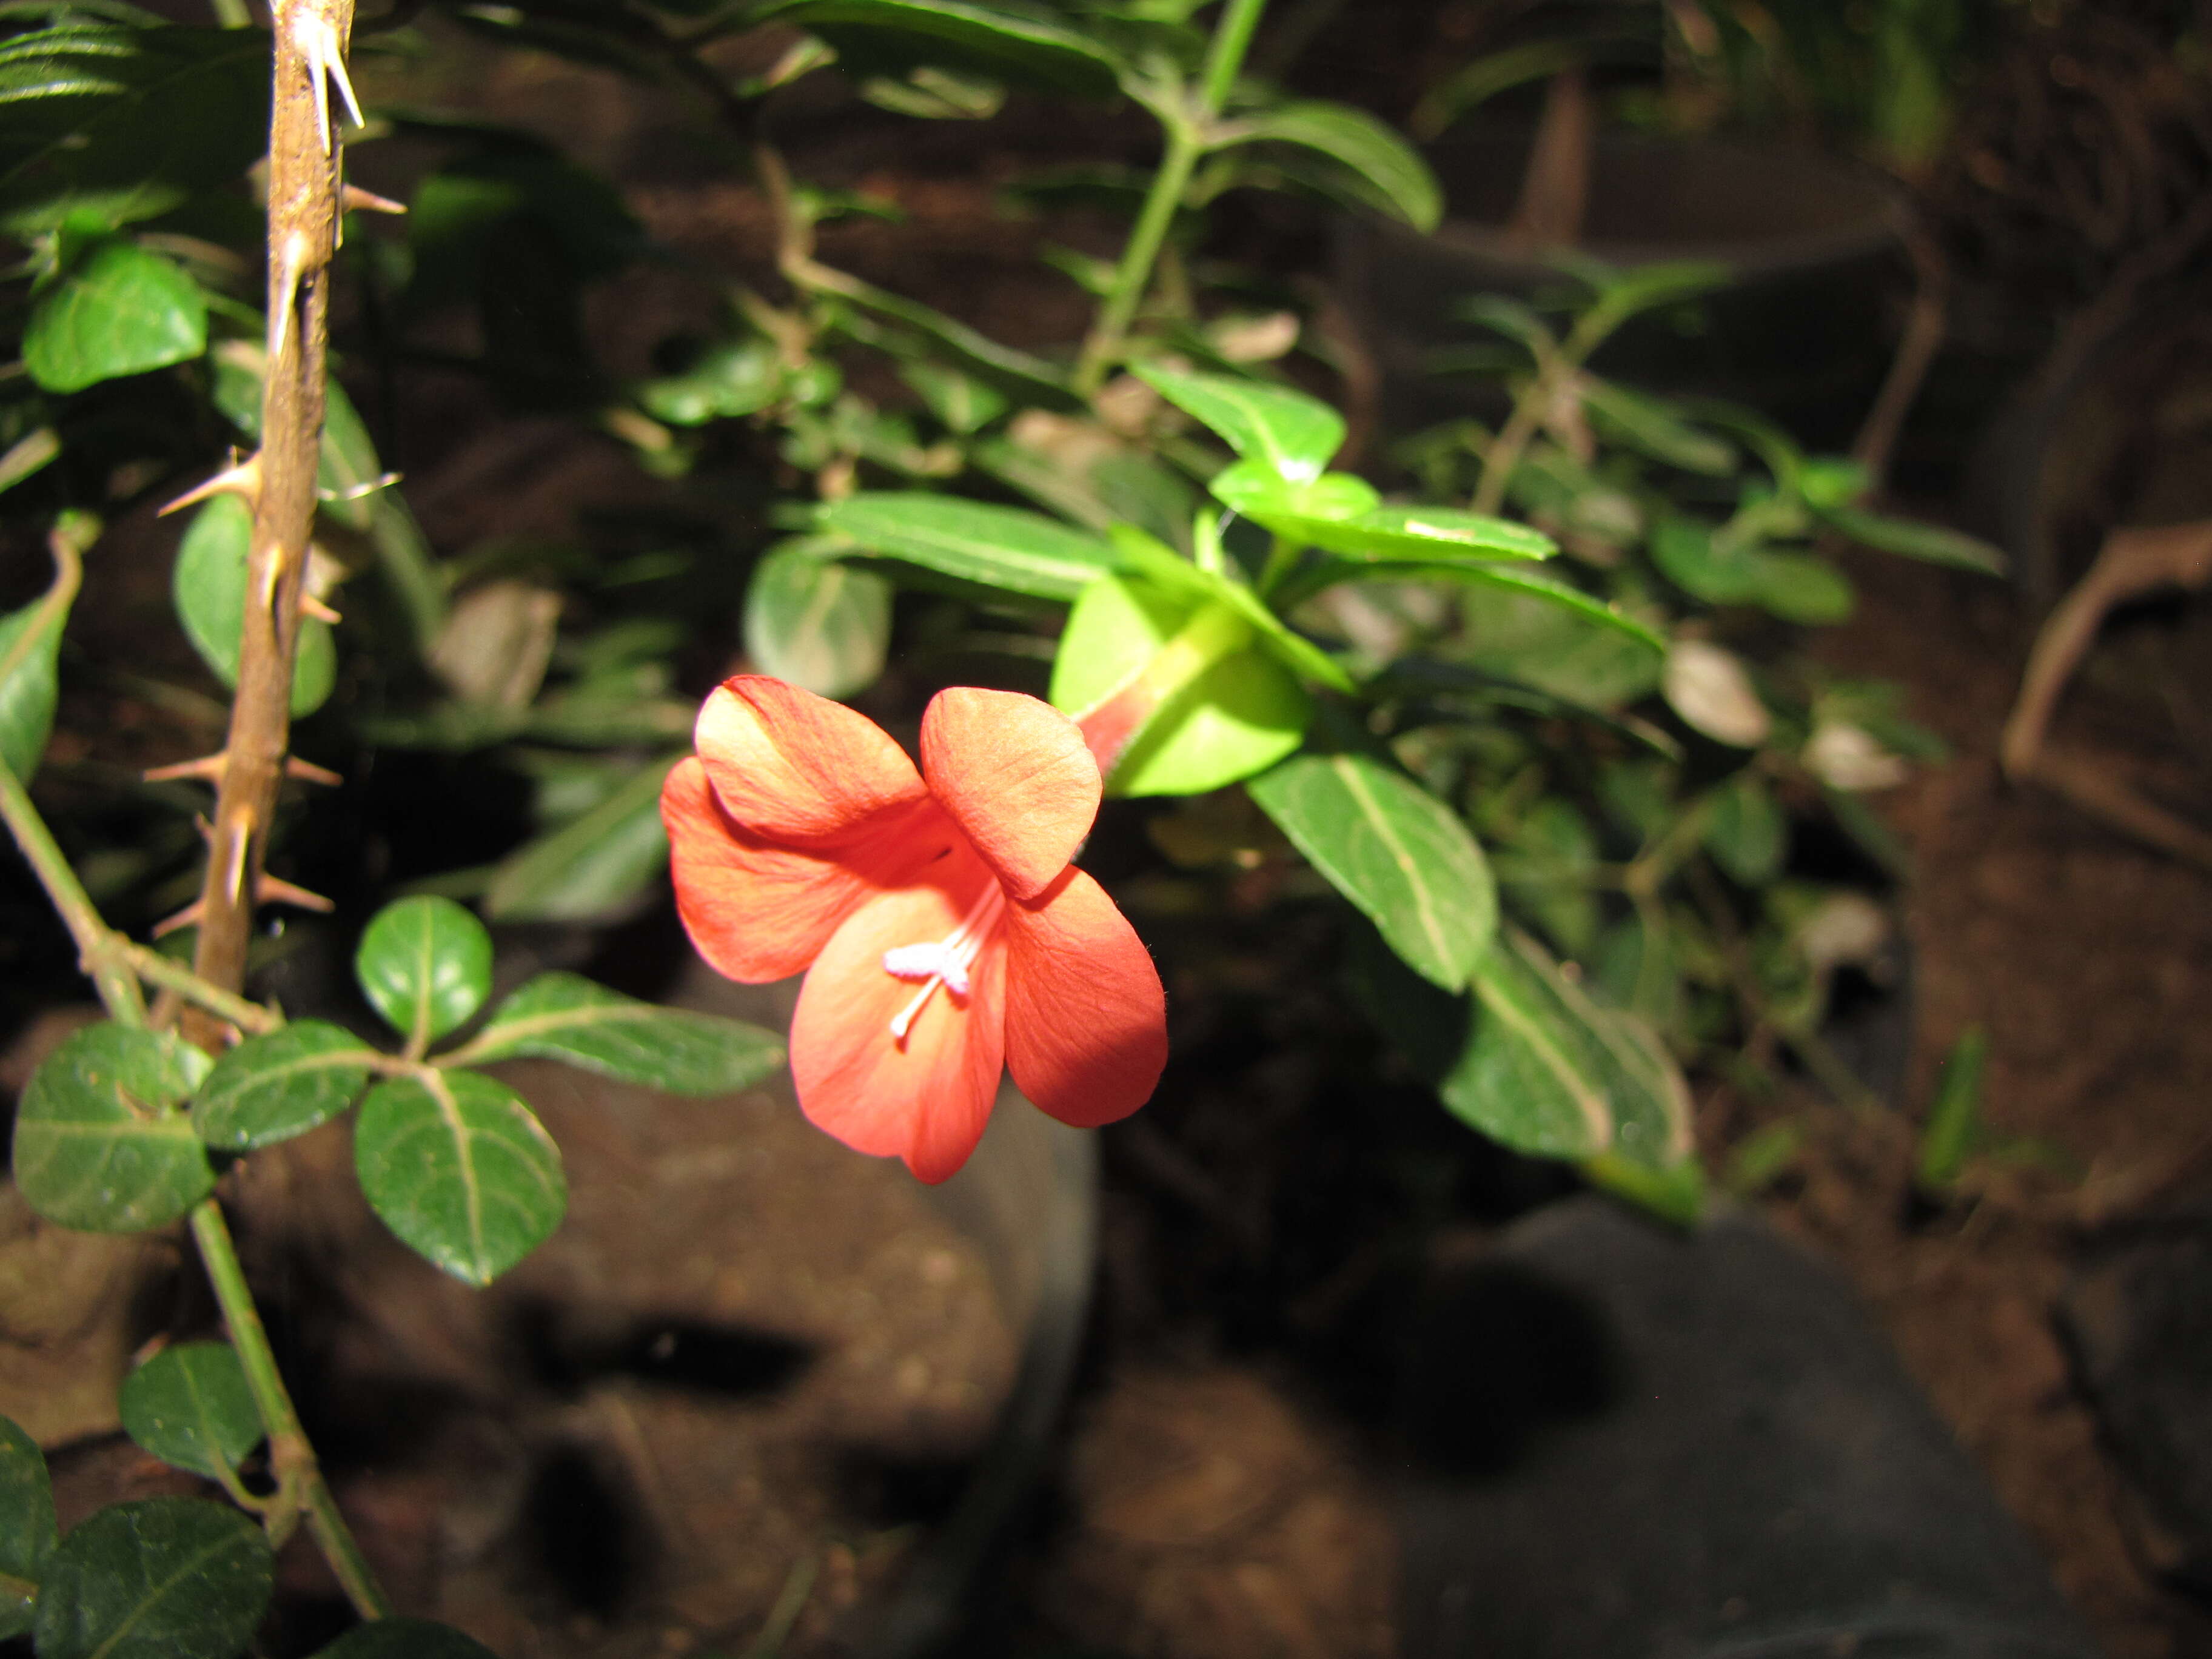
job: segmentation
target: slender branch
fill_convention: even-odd
[[[208,1198],[191,1212],[191,1230],[216,1297],[233,1348],[237,1354],[268,1435],[271,1463],[281,1489],[295,1491],[307,1524],[353,1606],[365,1620],[389,1616],[391,1607],[336,1506],[283,1382],[218,1202]]]
[[[1207,151],[1211,130],[1241,70],[1267,0],[1227,0],[1218,21],[1194,106],[1177,109],[1165,103],[1156,109],[1166,131],[1167,147],[1116,269],[1114,280],[1080,352],[1074,378],[1075,389],[1085,398],[1095,394],[1121,353],[1125,337],[1146,294],[1176,212],[1182,205],[1195,167]]]
[[[253,519],[236,692],[216,808],[193,969],[201,980],[222,990],[243,985],[256,884],[262,872],[289,745],[289,703],[325,409],[330,264],[336,246],[342,170],[328,76],[342,71],[342,53],[351,28],[353,0],[278,0],[276,18],[268,207],[268,351],[262,416],[263,445],[252,466]]]
[[[104,955],[126,967],[140,979],[178,994],[183,1000],[224,1019],[250,1035],[264,1035],[281,1028],[286,1023],[281,1014],[265,1006],[206,982],[185,964],[149,948],[111,933],[104,945]]]

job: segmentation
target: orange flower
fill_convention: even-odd
[[[1098,770],[1075,724],[1034,697],[964,687],[940,692],[923,714],[921,773],[889,735],[855,711],[771,678],[741,675],[716,689],[696,721],[696,754],[672,772],[661,798],[680,915],[702,957],[730,979],[759,983],[807,970],[790,1031],[791,1064],[801,1108],[817,1126],[863,1153],[900,1156],[922,1181],[940,1182],[962,1166],[981,1137],[1005,1066],[1030,1101],[1060,1121],[1087,1128],[1124,1118],[1148,1099],[1166,1058],[1164,992],[1146,950],[1103,889],[1069,862],[1094,822],[1102,791]]]

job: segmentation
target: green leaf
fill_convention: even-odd
[[[1856,596],[1849,580],[1829,561],[1810,554],[1762,553],[1754,559],[1755,600],[1773,616],[1806,626],[1829,626],[1848,619],[1855,608]]]
[[[1084,97],[1110,97],[1119,88],[1120,64],[1109,52],[1081,33],[1034,14],[958,0],[773,0],[748,19],[755,25],[772,22],[804,28],[836,48],[842,66],[861,74],[900,75],[917,66],[932,65],[994,79],[1006,79]]]
[[[1465,595],[1461,659],[1473,666],[1539,689],[1577,706],[1609,711],[1635,702],[1658,688],[1664,665],[1663,647],[1648,636],[1648,630],[1632,632],[1613,627],[1612,613],[1595,617],[1584,607],[1555,603],[1552,595],[1535,592],[1477,592]]]
[[[1558,579],[1511,565],[1468,560],[1407,565],[1379,562],[1357,568],[1353,574],[1361,579],[1384,580],[1415,576],[1447,579],[1478,586],[1501,589],[1523,600],[1533,600],[1575,625],[1595,624],[1596,630],[1610,637],[1612,651],[1652,654],[1664,650],[1665,636],[1651,625],[1616,606]],[[1559,694],[1578,702],[1584,698],[1568,690]]]
[[[72,1035],[40,1066],[22,1096],[15,1127],[12,1174],[30,1206],[50,1220],[83,1231],[120,1233],[146,1231],[177,1218],[211,1190],[216,1176],[188,1115],[176,1109],[205,1077],[211,1064],[205,1054],[173,1035],[102,1022]]]
[[[1473,1039],[1439,1090],[1448,1107],[1466,1122],[1516,1149],[1543,1156],[1588,1158],[1604,1153],[1654,1169],[1668,1169],[1688,1156],[1689,1095],[1679,1073],[1641,1021],[1595,1006],[1532,939],[1510,929],[1474,970],[1475,1021]]]
[[[207,1144],[225,1151],[240,1152],[282,1141],[307,1132],[344,1111],[365,1086],[374,1051],[338,1026],[305,1019],[238,1044],[219,1058],[193,1100],[193,1117],[197,1132]]]
[[[819,520],[872,553],[921,566],[958,580],[1065,603],[1114,568],[1115,553],[1107,542],[1035,514],[922,492],[861,492],[822,507]]]
[[[1929,562],[1993,575],[2005,574],[2009,563],[2003,551],[1979,539],[1945,527],[1843,507],[1823,507],[1815,502],[1814,512],[1828,526],[1861,544],[1880,550]]]
[[[559,829],[526,844],[499,864],[484,894],[483,912],[494,921],[599,921],[620,915],[642,896],[666,869],[667,842],[659,810],[659,788],[678,757],[671,757],[644,767],[596,805]]]
[[[428,1620],[407,1618],[387,1618],[359,1625],[314,1655],[313,1659],[498,1659],[495,1654],[463,1632]]]
[[[62,633],[76,590],[74,583],[58,584],[46,595],[0,620],[0,760],[19,781],[27,783],[36,772],[50,737],[58,699],[58,659]]]
[[[1927,1192],[1944,1193],[1956,1182],[1982,1130],[1982,1086],[1988,1046],[1986,1030],[1978,1024],[1966,1027],[1944,1060],[1940,1086],[1920,1137],[1915,1174],[1916,1182]]]
[[[1396,132],[1366,112],[1334,102],[1301,100],[1238,118],[1220,130],[1214,141],[1218,148],[1249,144],[1289,144],[1319,154],[1342,171],[1343,183],[1338,193],[1350,200],[1390,212],[1424,234],[1435,228],[1443,214],[1443,194],[1435,176],[1421,156]]]
[[[466,1050],[471,1065],[519,1056],[552,1059],[623,1081],[682,1094],[703,1096],[730,1093],[749,1087],[784,1063],[785,1049],[776,1036],[750,1024],[636,1001],[573,974],[554,972],[534,977],[501,1005]]]
[[[1345,558],[1407,566],[1457,566],[1468,562],[1546,559],[1558,550],[1551,538],[1518,523],[1454,508],[1376,503],[1341,517],[1322,516],[1305,509],[1313,498],[1248,493],[1238,478],[1225,491],[1218,476],[1212,485],[1217,496],[1244,516],[1295,543],[1318,547]],[[1346,475],[1327,474],[1318,483]]]
[[[1229,655],[1200,675],[1145,726],[1116,765],[1108,787],[1111,794],[1130,796],[1201,793],[1263,771],[1297,749],[1312,717],[1312,702],[1295,675],[1267,651],[1253,649]],[[1056,657],[1048,696],[1054,706],[1073,715],[1090,709],[1144,666],[1194,616],[1200,607],[1149,582],[1109,577],[1092,584],[1075,602]]]
[[[1363,755],[1299,756],[1247,782],[1247,791],[1298,849],[1352,904],[1374,921],[1387,943],[1414,970],[1446,990],[1462,989],[1490,943],[1497,921],[1496,891],[1480,848],[1451,809],[1405,775]]]
[[[18,1425],[0,1415],[0,1639],[20,1635],[32,1628],[34,1591],[57,1540],[57,1522],[49,1474],[40,1449]]]
[[[1346,428],[1342,417],[1327,404],[1291,388],[1258,381],[1174,371],[1154,365],[1139,365],[1133,372],[1166,399],[1212,430],[1243,459],[1260,463],[1281,478],[1300,483],[1317,477],[1344,441]]]
[[[718,418],[734,418],[751,414],[773,404],[782,391],[785,370],[775,344],[762,338],[722,343],[711,349],[682,374],[647,382],[637,390],[639,404],[655,418],[676,426],[696,426]]]
[[[1010,400],[995,388],[977,379],[936,363],[909,362],[900,365],[900,377],[921,397],[933,413],[948,430],[964,435],[975,433],[1007,410]]]
[[[102,238],[35,299],[22,342],[23,364],[37,384],[48,392],[70,393],[108,380],[141,374],[198,357],[206,349],[207,297],[196,282],[172,260],[125,240]]]
[[[273,1584],[271,1550],[258,1525],[234,1509],[209,1501],[173,1497],[118,1504],[99,1511],[75,1528],[55,1552],[40,1589],[33,1632],[38,1659],[231,1659],[246,1648],[266,1609]]]
[[[54,228],[71,216],[91,216],[113,227],[165,213],[191,192],[234,182],[265,151],[269,130],[270,44],[266,32],[178,27],[120,27],[76,20],[0,43],[0,228],[21,238]]]
[[[167,1464],[212,1479],[234,1471],[264,1437],[264,1430],[241,1363],[228,1341],[201,1341],[167,1346],[135,1368],[122,1383],[119,1406],[124,1428],[138,1447]]]
[[[201,506],[181,542],[173,574],[173,598],[185,633],[201,658],[226,686],[235,688],[244,607],[247,599],[247,568],[252,519],[250,508],[236,497],[222,494]],[[337,670],[335,645],[329,625],[310,617],[301,623],[290,704],[293,717],[302,718],[321,706],[335,686]]]
[[[744,629],[746,650],[761,672],[826,697],[848,697],[872,684],[882,673],[889,641],[892,589],[881,575],[848,567],[800,540],[771,549],[755,568],[746,594]]]
[[[1249,625],[1261,644],[1296,674],[1348,695],[1358,690],[1348,672],[1320,648],[1291,629],[1249,587],[1194,564],[1134,527],[1121,524],[1109,530],[1124,574],[1137,576],[1194,610],[1209,604],[1226,605]]]
[[[1746,769],[1712,793],[1705,842],[1722,870],[1740,884],[1752,889],[1765,885],[1779,873],[1788,845],[1788,823],[1767,784],[1754,773]]]
[[[565,1210],[567,1190],[558,1149],[519,1095],[495,1079],[471,1071],[450,1071],[381,1083],[371,1091],[360,1110],[355,1133],[356,1169],[362,1190],[374,1211],[396,1236],[439,1268],[471,1285],[485,1285],[517,1263],[554,1231]]]
[[[356,978],[371,1005],[418,1053],[422,1046],[452,1030],[474,1015],[489,993],[494,947],[489,933],[471,913],[451,899],[420,895],[388,904],[373,918],[360,940],[356,957]]]
[[[1700,429],[1680,416],[1665,401],[1586,374],[1577,382],[1579,397],[1600,436],[1665,465],[1709,477],[1724,477],[1733,474],[1739,459],[1735,447],[1720,436]]]

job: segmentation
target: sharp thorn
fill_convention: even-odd
[[[380,195],[349,182],[341,187],[341,210],[350,211],[367,211],[404,216],[408,210],[406,204]]]
[[[296,756],[288,756],[285,763],[287,776],[295,780],[329,787],[339,787],[344,782],[342,775],[306,761]]]
[[[155,924],[151,930],[152,937],[158,939],[187,926],[196,925],[202,920],[204,910],[204,899],[197,899],[182,909]]]
[[[147,769],[141,775],[145,782],[193,780],[219,784],[228,763],[227,750],[188,761]]]
[[[222,494],[237,495],[252,505],[257,503],[260,487],[259,458],[258,454],[235,463],[168,502],[158,511],[164,516]]]
[[[342,619],[340,614],[319,599],[310,594],[302,594],[300,602],[301,610],[303,614],[331,625],[338,624]]]
[[[336,908],[334,901],[264,872],[258,879],[256,888],[256,902],[276,902],[323,913],[331,912]]]

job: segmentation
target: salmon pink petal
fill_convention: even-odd
[[[757,836],[783,842],[817,842],[843,836],[887,809],[915,803],[927,793],[910,760],[890,736],[857,711],[770,678],[741,675],[726,682],[708,697],[696,724],[696,747],[722,805],[737,824]]]
[[[670,842],[672,872],[680,917],[701,956],[721,975],[741,982],[759,983],[790,976],[808,966],[842,920],[875,890],[862,870],[823,855],[777,847],[739,830],[723,811],[700,761],[687,757],[671,772],[661,793],[661,813]]]
[[[790,1030],[791,1066],[800,1107],[815,1125],[860,1152],[900,1157],[922,1182],[939,1182],[961,1168],[981,1136],[999,1086],[1003,1062],[1004,945],[995,937],[968,964],[969,990],[961,997],[940,984],[928,994],[902,1042],[893,1039],[890,1024],[924,988],[921,983],[894,977],[883,965],[886,951],[942,939],[952,934],[994,878],[965,851],[946,862],[945,879],[878,895],[853,912],[824,946],[803,985]]]
[[[1035,896],[1067,866],[1097,817],[1102,790],[1100,774],[1079,729],[1068,718],[1040,700],[1018,694],[971,688],[952,688],[939,693],[924,713],[921,735],[921,761],[929,787],[1016,900]]]
[[[1164,992],[1152,961],[1131,926],[1097,884],[1081,870],[1071,869],[1038,899],[1009,903],[1006,914],[1007,944],[1006,1042],[1007,1064],[1016,1085],[1032,1103],[1064,1123],[1093,1128],[1127,1116],[1146,1103],[1157,1084],[1167,1056]]]

